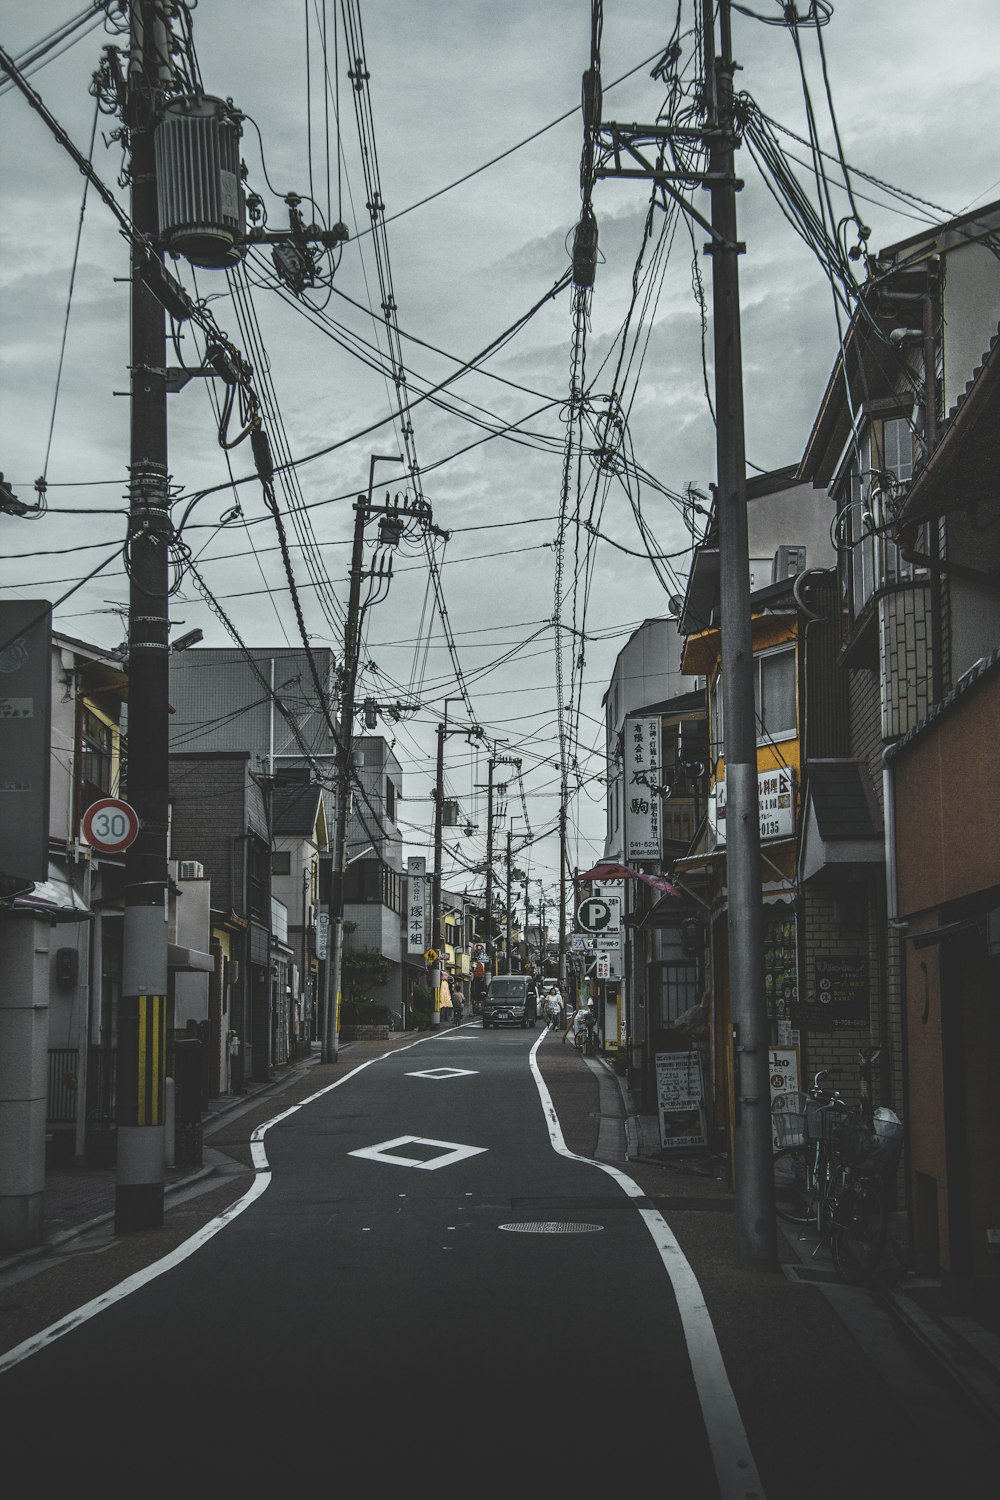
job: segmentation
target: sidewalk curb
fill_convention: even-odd
[[[925,1312],[905,1291],[874,1282],[870,1287],[888,1313],[914,1337],[934,1360],[938,1367],[962,1392],[978,1411],[996,1430],[1000,1432],[1000,1383],[978,1367],[976,1357],[961,1338],[951,1336],[941,1322]]]

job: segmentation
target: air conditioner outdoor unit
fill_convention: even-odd
[[[806,547],[802,545],[783,544],[778,546],[774,556],[772,568],[772,583],[795,577],[805,569],[806,563]]]
[[[204,879],[204,867],[200,862],[194,861],[181,861],[179,864],[179,879],[184,880]]]

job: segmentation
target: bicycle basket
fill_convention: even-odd
[[[845,1116],[845,1107],[837,1101],[824,1103],[810,1097],[807,1101],[806,1132],[809,1139],[822,1139],[832,1143],[838,1142],[842,1122]]]
[[[806,1095],[794,1090],[775,1095],[772,1104],[772,1120],[774,1137],[779,1148],[804,1144],[806,1139]]]

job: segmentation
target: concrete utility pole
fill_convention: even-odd
[[[462,733],[470,737],[481,737],[482,731],[478,725],[448,727],[448,703],[466,701],[461,697],[451,697],[444,700],[444,714],[442,723],[437,726],[437,752],[434,796],[435,806],[434,829],[434,862],[432,888],[432,946],[438,956],[432,966],[431,980],[434,991],[434,1005],[432,1013],[432,1026],[441,1024],[439,1006],[444,942],[442,900],[442,842],[444,791],[444,745],[449,734]],[[492,762],[490,772],[492,788]]]
[[[506,838],[506,941],[505,945],[506,957],[506,971],[509,975],[512,971],[512,916],[511,912],[512,892],[512,829],[508,827]]]
[[[752,625],[750,597],[738,263],[735,196],[733,82],[735,68],[731,48],[731,0],[702,0],[706,119],[700,134],[710,150],[707,174],[684,164],[669,166],[668,148],[676,135],[683,144],[694,132],[689,124],[620,124],[602,121],[600,80],[593,66],[585,76],[585,193],[591,178],[644,178],[654,183],[665,207],[676,205],[711,235],[705,252],[713,256],[713,316],[717,442],[717,518],[719,531],[722,671],[725,738],[729,962],[735,1108],[733,1160],[740,1264],[750,1269],[777,1269],[768,1077],[768,1031],[765,1000]],[[699,184],[711,193],[711,223],[695,208],[688,190]],[[718,9],[720,44],[716,52],[714,14]],[[564,917],[561,911],[561,949],[564,944]]]
[[[355,520],[348,608],[345,631],[337,753],[336,813],[333,868],[331,878],[329,952],[323,1004],[321,1061],[325,1063],[337,1062],[340,999],[342,984],[344,906],[344,891],[347,862],[347,832],[353,765],[352,761],[354,706],[359,653],[360,595],[363,572],[363,546],[365,525],[373,511],[372,498],[374,467],[377,461],[403,462],[402,455],[371,455],[367,496],[359,496],[355,503]],[[386,513],[412,514],[406,509],[385,507]]]
[[[486,922],[485,937],[487,957],[487,970],[492,974],[492,910],[493,888],[493,792],[495,761],[491,755],[488,762],[487,834],[486,841],[486,877],[485,892]]]
[[[716,53],[713,17],[715,0],[703,0],[704,53],[709,107],[710,175],[713,239],[707,248],[713,259],[713,323],[715,366],[721,639],[727,816],[726,863],[735,1117],[733,1163],[740,1265],[753,1269],[777,1269],[768,1057],[769,1038],[765,1000],[753,645],[750,591],[738,258],[743,248],[737,241],[730,0],[718,0],[720,44]]]
[[[567,933],[566,886],[567,854],[567,813],[566,809],[567,793],[565,780],[562,785],[559,820],[559,834],[560,842],[559,865],[559,983],[560,991],[565,997],[567,980],[567,954],[566,949]]]
[[[127,796],[139,817],[139,834],[125,853],[123,972],[118,1034],[115,1232],[122,1233],[157,1227],[163,1223],[165,1168],[165,1057],[167,1033],[167,930],[165,916],[167,877],[169,619],[168,614],[169,543],[172,533],[168,489],[164,308],[147,286],[141,270],[148,253],[133,242],[131,256],[131,399],[130,500],[127,548],[130,579],[129,628],[129,699]],[[157,187],[154,131],[170,69],[165,22],[153,0],[137,0],[132,4],[126,110],[130,144],[131,217],[137,231],[154,243],[158,235]]]

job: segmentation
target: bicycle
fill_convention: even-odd
[[[771,1110],[777,1144],[773,1160],[776,1213],[790,1223],[815,1223],[819,1239],[814,1255],[828,1241],[835,1272],[846,1284],[860,1285],[872,1275],[884,1249],[888,1229],[889,1181],[897,1166],[902,1143],[902,1123],[892,1110],[871,1107],[871,1070],[881,1050],[877,1048],[859,1052],[861,1103],[854,1111],[836,1089],[829,1092],[822,1086],[829,1070],[818,1071],[808,1092],[777,1095]]]

